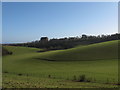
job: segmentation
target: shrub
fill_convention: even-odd
[[[11,55],[14,53],[10,52],[8,53]]]
[[[73,77],[73,81],[76,81],[77,79],[75,75]]]
[[[22,76],[22,74],[17,74],[20,76]]]
[[[11,55],[14,54],[6,49],[7,48],[2,47],[2,53],[3,57],[5,55]]]
[[[2,72],[5,73],[9,73],[6,71]]]
[[[48,75],[48,78],[51,78],[51,75]]]
[[[88,78],[87,77],[86,82],[91,82],[92,80],[92,78]]]
[[[94,82],[96,82],[96,78],[94,78]]]
[[[110,83],[109,82],[109,79],[107,78],[106,84]]]
[[[86,76],[84,75],[80,75],[79,78],[79,80],[77,81],[81,82],[85,82],[86,80]]]

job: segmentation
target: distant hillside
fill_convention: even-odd
[[[114,41],[109,41],[100,43],[94,44],[83,46],[78,46],[78,47],[65,50],[56,51],[52,52],[51,53],[47,55],[46,53],[46,55],[41,57],[42,59],[47,60],[53,60],[57,61],[64,60],[103,60],[107,59],[105,60],[110,59],[118,59],[118,41],[120,41],[120,40],[112,40]]]
[[[31,42],[25,43],[11,44],[9,45],[18,46],[33,47],[39,48],[43,48],[49,50],[60,50],[65,49],[72,48],[78,45],[88,45],[90,44],[103,42],[115,40],[119,40],[120,34],[116,33],[118,34],[106,35],[101,35],[95,36],[87,35],[83,34],[82,36],[72,37],[68,37],[67,39],[67,37],[56,39],[54,38],[49,40],[48,37],[42,37],[40,38],[42,39]]]

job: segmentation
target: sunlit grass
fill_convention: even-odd
[[[64,87],[68,88],[73,87],[99,87],[117,87],[118,79],[118,61],[116,58],[112,58],[116,56],[114,53],[116,49],[117,41],[112,41],[104,43],[90,45],[86,46],[82,46],[71,49],[65,50],[61,50],[51,51],[39,53],[37,51],[43,50],[41,49],[24,47],[6,46],[4,47],[13,52],[13,55],[4,56],[3,59],[3,87],[42,87],[40,88],[49,87],[55,87],[53,88],[60,87]],[[95,52],[95,50],[100,50],[100,52],[102,52],[103,50],[103,53],[101,56],[103,58],[105,57],[105,59],[100,59],[101,60],[95,59],[93,56],[93,59],[91,58],[86,57],[81,59],[80,56],[81,58],[81,52],[85,52],[92,53],[88,50],[93,50],[92,52]],[[106,59],[106,58],[105,54],[108,52],[106,51],[104,52],[103,49],[108,50],[110,47],[111,52],[110,53],[114,56],[110,56],[110,59]],[[86,81],[84,82],[79,82],[79,79],[81,75],[85,75],[86,79]],[[53,55],[54,57],[55,55],[56,61],[48,61],[40,58],[45,58],[52,59]],[[65,56],[68,52],[71,57],[71,58]],[[62,60],[61,62],[58,58],[62,55]],[[76,53],[80,54],[76,59]],[[64,60],[63,57],[68,58],[67,60]],[[89,79],[90,79],[90,82],[85,82]],[[75,58],[75,62],[73,59]],[[64,85],[60,84],[63,83]],[[77,78],[76,79],[76,80],[73,79]]]

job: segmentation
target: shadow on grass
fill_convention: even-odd
[[[52,61],[56,61],[56,60],[43,58],[33,58],[36,59],[41,60]]]

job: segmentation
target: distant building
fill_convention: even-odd
[[[83,34],[82,37],[83,38],[87,38],[87,35]]]
[[[48,42],[48,37],[41,37],[40,41],[44,42]]]

